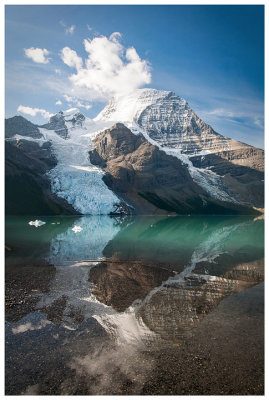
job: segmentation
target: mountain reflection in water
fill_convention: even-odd
[[[120,370],[118,352],[137,360],[137,368],[145,345],[148,350],[169,343],[176,343],[192,336],[201,322],[216,309],[223,299],[263,282],[264,276],[264,262],[263,221],[247,217],[116,217],[89,217],[43,218],[46,224],[37,228],[28,225],[26,218],[9,218],[6,223],[6,244],[11,249],[6,258],[6,285],[7,357],[7,394],[21,394],[32,389],[32,380],[22,366],[15,346],[21,341],[21,355],[27,358],[29,345],[40,336],[57,338],[57,345],[50,343],[51,353],[54,357],[59,350],[57,346],[64,343],[66,351],[60,356],[67,370],[80,377],[88,374],[96,380],[95,365],[99,368],[115,363]],[[92,382],[91,389],[86,385],[85,394],[110,394],[110,381],[115,371],[112,367],[101,386]],[[129,394],[139,394],[143,387],[143,382],[152,367],[146,363],[144,373],[140,383],[136,382]],[[65,381],[66,386],[58,389],[52,394],[75,394]],[[47,393],[37,367],[31,373]],[[21,376],[17,384],[13,383],[15,366],[21,370]],[[45,350],[38,355],[32,350],[32,356],[46,359]],[[75,224],[82,227],[82,231],[76,233],[71,229]],[[104,349],[110,348],[113,356],[105,356]],[[134,371],[130,369],[128,377],[135,380]],[[121,388],[121,377],[115,387]]]

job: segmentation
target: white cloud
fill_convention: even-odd
[[[63,94],[64,99],[68,102],[72,102],[73,98],[72,100],[72,97],[65,94],[64,96]]]
[[[89,32],[90,30],[91,32],[92,28],[91,26],[87,24],[87,28]]]
[[[88,111],[92,106],[87,102],[83,102],[77,98],[64,94],[63,96],[66,101],[70,104],[75,105],[78,107],[87,109]]]
[[[74,33],[75,29],[75,25],[67,26],[65,22],[62,20],[59,21],[59,22],[61,26],[65,28],[65,32],[66,34],[70,34],[72,35]]]
[[[62,105],[62,101],[61,100],[57,100],[55,104],[58,105]]]
[[[46,57],[51,53],[46,49],[37,48],[31,47],[33,48],[25,49],[24,50],[26,57],[27,57],[33,60],[34,62],[39,63],[45,64],[49,63],[49,61],[50,59]]]
[[[55,69],[55,73],[59,75],[61,75],[61,70],[59,69]]]
[[[65,33],[67,34],[71,34],[72,35],[73,34],[75,29],[75,25],[71,25],[71,26],[66,28]]]
[[[73,50],[68,47],[64,47],[61,51],[61,57],[64,63],[70,67],[72,68],[73,67],[77,69],[78,70],[82,68],[83,63],[82,58],[77,55],[76,51]]]
[[[130,92],[151,82],[151,76],[149,63],[145,60],[141,60],[134,47],[125,49],[119,41],[121,36],[120,32],[113,32],[109,38],[104,36],[94,38],[93,40],[85,39],[84,44],[88,57],[85,61],[86,65],[84,69],[82,60],[75,51],[66,46],[61,52],[62,60],[70,67],[76,67],[77,73],[70,76],[70,80],[75,87],[88,88],[90,98],[107,98],[114,96],[123,95]]]
[[[120,38],[121,40],[121,33],[119,32],[115,32],[111,34],[109,38],[110,41],[117,42]]]
[[[21,105],[17,108],[17,111],[28,115],[35,116],[38,114],[39,114],[43,117],[47,119],[48,118],[50,118],[53,114],[50,113],[44,109],[34,108],[29,107]]]

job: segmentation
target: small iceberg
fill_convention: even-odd
[[[46,222],[39,220],[34,220],[36,221],[31,221],[27,224],[37,227],[38,227],[43,225],[47,223]]]
[[[84,229],[80,226],[76,225],[71,229],[76,233],[80,232]]]

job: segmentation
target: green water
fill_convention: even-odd
[[[176,267],[186,265],[189,261],[195,250],[200,251],[204,247],[204,257],[216,257],[217,253],[227,253],[234,257],[242,258],[246,261],[260,258],[263,254],[264,240],[264,225],[263,220],[256,220],[252,217],[153,217],[119,218],[104,216],[92,217],[91,216],[76,218],[69,217],[41,218],[46,224],[37,228],[28,224],[29,220],[35,220],[35,217],[6,218],[6,245],[12,249],[7,254],[7,259],[30,260],[45,259],[55,263],[116,257],[121,260],[142,260],[152,263],[172,264]],[[75,233],[72,229],[76,225],[81,226],[83,231]]]
[[[263,390],[263,322],[264,240],[264,220],[251,217],[112,217],[106,216],[88,217],[41,217],[45,224],[39,227],[29,225],[29,220],[36,220],[35,216],[6,218],[6,394],[116,394],[197,394],[195,386],[200,394],[261,394]],[[205,362],[206,367],[201,376],[201,362]],[[82,227],[80,232],[74,232],[74,226]],[[176,375],[183,369],[184,377]],[[196,386],[190,384],[194,379]]]

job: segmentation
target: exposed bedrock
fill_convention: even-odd
[[[116,122],[130,123],[134,123],[156,141],[164,148],[171,148],[180,149],[182,153],[192,156],[200,153],[207,154],[216,154],[223,158],[228,159],[231,163],[245,166],[262,171],[264,170],[264,151],[254,147],[222,135],[218,133],[209,125],[196,115],[196,114],[190,107],[187,101],[170,91],[162,91],[150,88],[138,89],[132,93],[119,98],[112,98],[108,104],[97,117],[98,120],[108,120]]]
[[[194,182],[185,164],[175,157],[167,154],[146,140],[143,135],[135,135],[124,124],[119,123],[99,134],[93,141],[95,148],[89,152],[91,162],[101,167],[105,172],[104,180],[108,187],[134,207],[136,214],[169,214],[173,213],[182,214],[244,214],[255,213],[250,207],[243,204],[222,201],[211,197],[208,193]]]
[[[235,199],[240,202],[243,203],[260,208],[264,208],[264,174],[262,170],[264,161],[262,150],[249,147],[249,157],[243,155],[241,151],[221,152],[214,154],[210,154],[203,156],[192,156],[190,159],[195,167],[200,168],[207,168],[219,175],[222,176],[224,184],[233,194]],[[261,157],[251,157],[251,154],[257,154],[260,152]],[[255,162],[256,168],[252,167]]]

